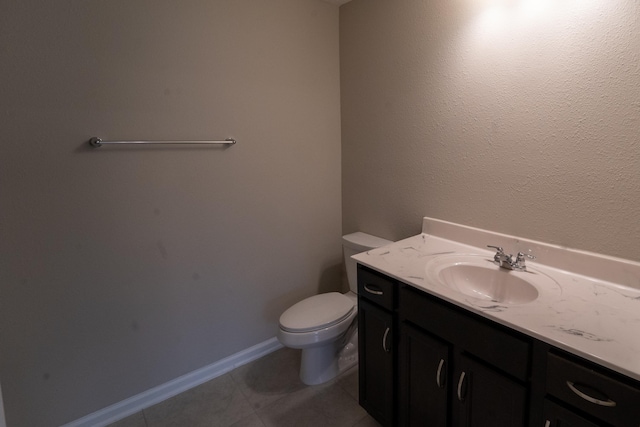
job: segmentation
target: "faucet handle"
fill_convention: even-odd
[[[502,265],[503,260],[506,260],[507,256],[504,252],[503,248],[498,246],[488,245],[487,246],[487,247],[492,248],[496,250],[496,254],[494,256],[494,262],[498,265]]]
[[[537,258],[536,257],[536,256],[529,254],[525,254],[521,252],[518,252],[516,260],[519,261],[524,261],[526,257],[527,258],[532,260]]]
[[[521,252],[518,252],[515,263],[514,268],[518,270],[525,271],[526,271],[525,258],[532,259],[537,258],[533,255],[529,254],[525,254]]]
[[[522,252],[518,252],[518,255],[516,255],[516,262],[519,266],[520,264],[524,265],[524,262],[525,258],[533,259],[537,259],[536,258],[534,255],[528,254],[523,254]]]

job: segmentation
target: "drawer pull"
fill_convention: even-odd
[[[459,401],[462,402],[464,401],[464,394],[463,387],[466,374],[463,370],[460,376],[457,389],[457,396]]]
[[[383,292],[379,290],[370,288],[369,285],[364,285],[364,290],[368,292],[375,295],[383,295]]]
[[[565,381],[570,390],[583,399],[594,404],[607,407],[616,407],[616,402],[609,399],[605,400],[598,399],[590,396],[584,393],[575,387],[574,383],[570,381]]]
[[[392,350],[391,349],[387,347],[387,340],[390,329],[391,328],[387,327],[384,334],[383,338],[382,343],[383,350],[387,353],[388,353]]]
[[[444,388],[445,382],[443,377],[443,373],[445,373],[446,374],[445,360],[441,359],[439,363],[436,375],[436,381],[438,388]],[[444,368],[444,372],[443,372],[443,368]]]

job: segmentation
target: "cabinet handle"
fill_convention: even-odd
[[[457,389],[457,396],[459,401],[462,402],[464,401],[463,390],[463,386],[466,374],[463,370],[460,376]]]
[[[445,383],[442,377],[443,372],[443,368],[445,368],[445,373],[446,371],[445,364],[445,360],[441,359],[439,363],[436,375],[436,381],[438,388],[444,388]]]
[[[387,347],[387,338],[391,328],[387,327],[384,334],[382,342],[382,346],[384,351],[388,353],[391,351],[390,348]]]
[[[364,287],[365,291],[366,291],[372,294],[377,295],[383,295],[383,293],[382,291],[370,288],[368,284],[367,286],[365,283]]]
[[[581,391],[576,387],[575,387],[574,383],[570,381],[565,381],[570,390],[583,399],[587,401],[601,406],[610,407],[616,407],[616,402],[609,399],[605,400],[601,400],[590,396],[586,394]]]

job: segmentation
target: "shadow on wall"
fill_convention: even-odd
[[[332,265],[326,268],[321,272],[318,287],[318,293],[337,292],[344,292],[348,291],[348,285],[346,290],[343,290],[346,276],[346,272],[343,262],[338,264]]]
[[[325,267],[320,274],[317,286],[316,294],[331,292],[339,292],[343,293],[349,290],[346,281],[346,273],[343,263],[339,263]],[[285,294],[280,295],[272,299],[265,304],[265,308],[263,314],[263,319],[279,319],[280,315],[288,308],[305,298],[312,296],[302,292],[306,287],[295,287]]]

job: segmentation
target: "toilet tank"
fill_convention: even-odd
[[[357,293],[357,262],[350,257],[350,256],[389,244],[394,242],[379,237],[360,232],[355,232],[342,237],[344,258],[350,290],[355,293]]]

